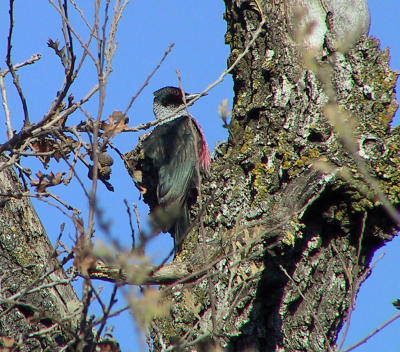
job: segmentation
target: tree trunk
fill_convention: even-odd
[[[0,338],[1,346],[10,350],[27,351],[58,350],[57,346],[63,346],[70,341],[78,322],[81,305],[57,260],[57,256],[48,239],[44,229],[29,199],[19,196],[23,190],[17,176],[12,168],[8,168],[0,172],[1,211],[0,216],[0,244],[1,248],[0,265],[1,281]]]
[[[197,209],[191,210],[195,225],[183,245],[183,249],[175,260],[190,264],[192,273],[209,267],[206,275],[188,284],[169,285],[162,288],[165,300],[173,302],[170,316],[154,321],[152,328],[155,351],[179,346],[184,350],[210,351],[213,344],[231,351],[328,351],[334,349],[337,334],[351,308],[360,284],[369,275],[369,266],[373,253],[393,236],[396,227],[394,210],[389,203],[399,206],[399,129],[390,130],[389,124],[397,108],[394,91],[397,74],[388,68],[389,52],[380,52],[378,40],[362,35],[367,31],[369,18],[364,2],[354,2],[351,13],[359,16],[348,23],[345,8],[343,13],[321,1],[226,1],[227,42],[231,47],[228,67],[243,53],[261,22],[261,31],[248,53],[232,70],[235,96],[228,142],[219,147],[211,167],[211,175],[203,181]]]

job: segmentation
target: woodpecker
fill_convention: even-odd
[[[210,164],[210,153],[202,129],[195,119],[184,109],[174,114],[175,109],[181,108],[199,94],[189,94],[176,87],[167,86],[154,92],[153,111],[156,119],[161,121],[149,135],[142,140],[142,150],[143,160],[141,166],[141,182],[135,182],[142,191],[145,202],[150,205],[150,217],[155,226],[161,231],[170,233],[174,240],[174,247],[175,253],[181,250],[181,245],[189,228],[189,207],[195,203],[198,195],[199,175],[208,172]]]

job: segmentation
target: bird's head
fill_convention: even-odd
[[[180,107],[183,107],[185,100],[187,104],[191,100],[199,94],[195,94],[183,93],[182,95],[182,90],[180,88],[168,86],[158,90],[154,92],[153,111],[157,120],[163,119],[170,115],[176,110]],[[179,117],[188,113],[184,110],[182,110],[175,115],[171,117],[168,121]],[[184,100],[183,94],[186,96]]]

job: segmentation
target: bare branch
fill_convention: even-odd
[[[117,301],[116,296],[119,286],[118,284],[114,284],[113,290],[109,300],[108,306],[103,308],[104,315],[101,317],[100,322],[100,326],[97,331],[96,334],[94,341],[98,342],[100,338],[102,332],[106,324],[109,317],[110,317],[111,311],[112,308]]]
[[[71,25],[67,17],[66,17],[64,12],[55,4],[53,0],[48,0],[59,13],[62,18],[63,21],[67,24],[71,31],[80,43],[80,44],[84,50],[91,58],[96,65],[97,60],[93,54],[90,51],[87,45],[85,44],[80,36],[74,29]]]
[[[127,113],[130,109],[133,103],[143,90],[148,84],[150,80],[160,67],[165,60],[168,55],[171,51],[175,43],[171,43],[165,52],[157,65],[153,70],[147,77],[145,81],[134,96],[131,99],[127,107],[124,112],[125,116]]]
[[[69,0],[74,7],[75,9],[80,15],[83,21],[87,27],[91,32],[93,31],[93,27],[89,24],[81,8],[76,4],[75,0]]]
[[[347,348],[342,352],[347,352],[351,351],[355,349],[361,345],[365,343],[372,337],[389,325],[399,318],[400,318],[400,313],[398,313],[392,317],[384,323],[373,330],[373,331],[360,341],[353,345],[348,348]]]
[[[135,211],[136,220],[138,228],[139,234],[139,238],[140,242],[138,250],[139,253],[144,253],[144,248],[146,241],[146,239],[143,231],[141,227],[140,218],[136,202],[133,205],[134,213]]]
[[[132,219],[132,215],[130,209],[130,207],[127,200],[125,198],[124,200],[124,204],[125,204],[128,216],[129,224],[131,232],[132,244],[132,250],[135,249],[135,231],[133,227]]]
[[[68,20],[68,16],[67,1],[65,0],[63,7],[61,4],[61,0],[59,0],[60,7],[56,6],[53,0],[49,0],[52,4],[62,15],[62,28],[65,42],[65,46],[68,58],[65,69],[65,76],[64,81],[62,87],[59,91],[56,98],[52,103],[50,108],[44,119],[45,120],[52,118],[55,113],[66,96],[68,91],[74,80],[74,70],[76,57],[75,57],[73,49],[73,42],[71,33],[73,30]]]
[[[37,61],[41,59],[41,54],[39,53],[35,53],[37,54],[33,54],[30,58],[25,61],[21,63],[15,64],[12,68],[16,71],[20,68],[27,65],[31,65],[35,63]],[[3,77],[8,73],[11,71],[9,69],[5,69],[4,71],[0,73],[0,77],[2,75]]]
[[[10,3],[9,10],[9,31],[7,43],[7,51],[6,62],[10,72],[13,78],[13,83],[16,88],[21,101],[24,113],[24,127],[26,127],[30,124],[29,117],[28,109],[25,97],[19,82],[19,78],[16,72],[12,63],[11,57],[12,43],[12,38],[14,23],[14,0],[10,0],[9,5]]]
[[[162,266],[160,269],[157,265],[131,265],[125,270],[119,265],[107,264],[101,261],[97,261],[94,268],[89,268],[89,274],[90,278],[122,284],[141,285],[168,284],[173,283],[184,278],[190,277],[190,280],[196,279],[190,276],[192,274],[184,263],[174,263]],[[197,272],[196,278],[200,276],[204,275],[205,271]],[[144,273],[152,274],[150,275],[145,275]]]
[[[9,106],[8,105],[7,94],[4,81],[4,75],[0,73],[0,87],[2,98],[2,103],[5,114],[6,123],[7,129],[7,135],[10,140],[13,137],[14,133],[11,122]]]

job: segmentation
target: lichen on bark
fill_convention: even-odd
[[[52,282],[65,280],[65,275],[57,260],[52,247],[47,237],[44,229],[29,199],[25,197],[19,198],[18,195],[22,193],[22,187],[13,169],[9,168],[0,172],[0,193],[4,195],[10,194],[15,196],[1,196],[0,229],[0,246],[1,250],[0,263],[1,289],[0,343],[7,339],[8,347],[12,346],[21,351],[30,351],[55,350],[68,343],[72,336],[71,333],[77,325],[81,304],[71,286],[65,283],[51,287],[39,289],[35,292],[22,294],[24,292]],[[20,293],[19,298],[11,299],[14,295]]]
[[[201,193],[203,207],[192,209],[193,227],[176,259],[189,264],[192,271],[208,268],[207,275],[188,284],[179,284],[160,288],[166,300],[174,303],[169,317],[155,320],[152,329],[155,350],[170,346],[200,350],[203,343],[216,344],[234,352],[250,348],[261,351],[294,351],[303,350],[324,351],[334,348],[337,333],[352,305],[353,296],[369,272],[369,264],[374,251],[393,236],[396,227],[377,198],[377,192],[368,181],[371,177],[395,207],[399,207],[399,129],[390,129],[390,122],[397,108],[394,92],[397,74],[388,67],[388,51],[380,51],[377,39],[362,35],[343,53],[322,38],[320,49],[311,52],[301,47],[293,35],[292,18],[294,2],[240,1],[226,1],[227,41],[231,48],[228,66],[242,53],[264,15],[266,21],[261,33],[248,53],[232,71],[235,95],[228,141],[219,148],[213,161],[209,177],[203,179]],[[367,22],[361,21],[364,30]]]

